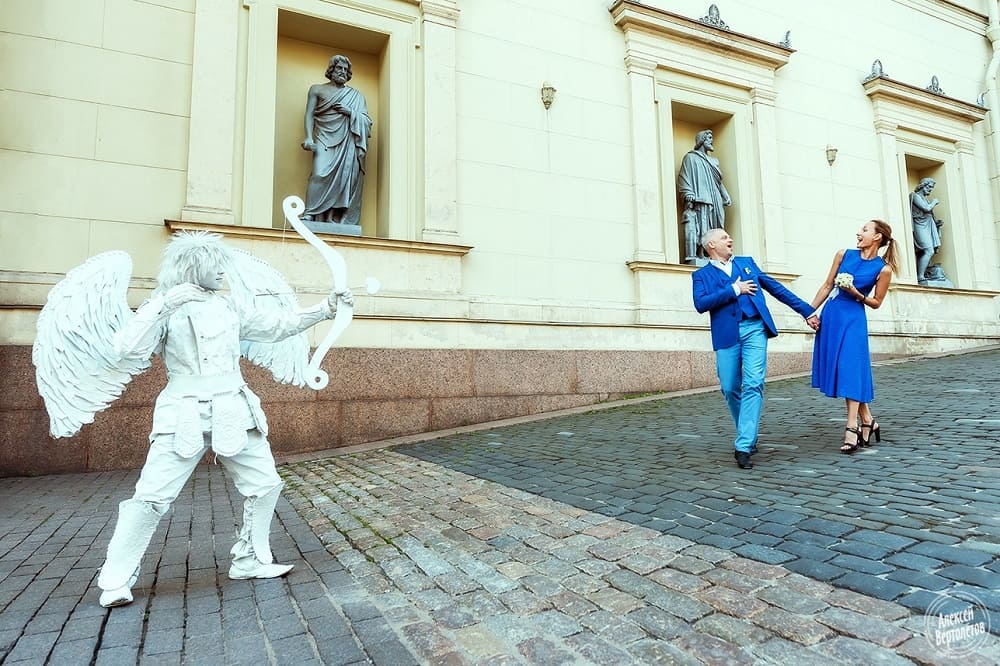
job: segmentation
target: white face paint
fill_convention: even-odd
[[[220,267],[208,265],[199,272],[198,283],[199,286],[209,291],[217,291],[223,288],[224,272]]]

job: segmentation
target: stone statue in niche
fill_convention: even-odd
[[[940,202],[936,198],[927,200],[936,183],[935,179],[923,178],[910,196],[911,215],[912,221],[918,283],[925,286],[928,282],[928,271],[932,257],[940,249],[941,243],[940,230],[944,222],[934,217],[933,210]],[[938,264],[938,269],[942,278],[944,276]]]
[[[365,161],[372,124],[364,96],[356,89],[345,84],[352,78],[352,64],[346,56],[335,55],[330,60],[325,75],[330,82],[311,86],[308,93],[305,115],[305,139],[302,143],[302,149],[313,152],[313,167],[308,183],[303,221],[359,226],[360,222],[361,195],[365,170]]]
[[[712,130],[704,129],[696,135],[694,148],[684,156],[677,179],[678,192],[684,203],[683,218],[685,243],[685,264],[705,264],[705,255],[700,239],[709,229],[724,228],[725,218],[724,207],[733,204],[724,184],[719,160],[708,154],[714,151]]]

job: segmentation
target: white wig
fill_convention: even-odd
[[[165,291],[179,284],[188,283],[198,284],[202,273],[207,268],[216,268],[227,271],[231,265],[232,257],[230,250],[222,241],[222,235],[203,231],[181,231],[174,234],[164,253],[157,280],[158,290]]]

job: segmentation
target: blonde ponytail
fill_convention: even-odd
[[[899,254],[897,242],[892,238],[892,230],[890,225],[882,220],[872,219],[871,222],[875,227],[876,232],[883,236],[879,246],[886,248],[883,258],[894,274],[898,275],[899,269]]]

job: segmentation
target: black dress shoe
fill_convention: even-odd
[[[737,464],[741,469],[748,469],[753,467],[753,463],[751,461],[751,454],[748,452],[736,451],[735,456]]]
[[[757,453],[758,452],[758,448],[756,444],[753,444],[749,452],[751,456]]]

